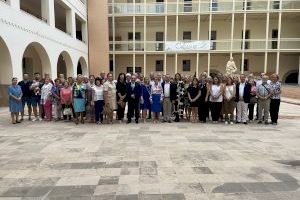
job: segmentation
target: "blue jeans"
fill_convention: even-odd
[[[103,110],[104,102],[103,100],[99,100],[94,102],[95,106],[95,118],[96,122],[100,122],[98,121],[102,122],[103,120],[103,116],[102,112]]]

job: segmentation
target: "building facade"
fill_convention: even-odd
[[[300,57],[300,1],[294,0],[108,0],[109,18],[110,52],[110,69],[116,75],[121,72],[139,72],[145,74],[152,72],[168,73],[173,75],[178,72],[184,74],[199,74],[204,71],[214,74],[219,72],[224,73],[226,64],[232,55],[238,68],[238,72],[258,74],[262,72],[271,73],[278,73],[283,82],[297,83],[299,79]]]
[[[11,84],[11,78],[16,77],[22,79],[23,73],[28,72],[31,79],[36,71],[42,74],[49,74],[53,79],[59,74],[64,74],[65,77],[74,76],[78,73],[89,75],[88,60],[87,8],[86,0],[0,0],[0,67],[1,71],[0,76],[0,101],[3,106],[7,97],[6,90],[8,84]]]

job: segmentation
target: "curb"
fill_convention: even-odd
[[[282,99],[281,101],[285,103],[296,105],[300,106],[300,101],[298,102],[292,100]]]

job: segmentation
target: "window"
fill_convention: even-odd
[[[278,30],[277,29],[273,29],[272,32],[272,49],[277,49],[278,47]]]
[[[140,67],[135,67],[135,73],[141,73],[142,72],[142,68]],[[133,67],[127,67],[127,73],[131,73],[132,75],[133,71]]]
[[[243,2],[243,10],[251,10],[251,0],[247,0],[247,5],[246,3],[244,0]],[[244,5],[246,4],[247,6]]]
[[[136,32],[135,35],[135,40],[136,40],[140,41],[141,39],[141,33],[140,32]],[[133,39],[133,32],[128,32],[128,41],[134,40]]]
[[[158,41],[156,44],[156,51],[163,51],[164,47],[164,43],[160,41],[164,41],[164,32],[156,32],[156,41]]]
[[[246,40],[249,40],[250,38],[250,30],[246,30],[245,33],[245,48],[244,49],[249,49],[250,47],[250,42]],[[243,41],[242,41],[241,45],[241,49],[243,49]],[[242,30],[242,40],[244,38],[243,35],[244,32]]]
[[[192,35],[191,37],[192,32],[190,31],[184,31],[183,34],[183,40],[191,40],[191,39]]]
[[[184,12],[192,12],[192,0],[184,0]]]
[[[164,0],[156,0],[156,13],[164,13],[164,9],[165,11],[164,6]]]
[[[244,59],[244,71],[249,71],[249,60],[248,59]],[[242,71],[242,70],[241,69],[241,71]]]
[[[113,60],[110,60],[110,66],[109,69],[110,67],[110,72],[113,72]]]
[[[212,6],[211,4],[212,8],[211,6],[211,11],[218,11],[218,0],[212,0]]]
[[[190,69],[191,61],[189,60],[183,60],[183,71],[190,71]]]
[[[156,71],[163,71],[164,65],[164,61],[162,60],[156,60]]]
[[[216,50],[216,42],[212,42],[215,40],[217,40],[217,31],[211,31],[210,35],[211,33],[211,50]]]
[[[276,10],[280,9],[280,1],[273,1],[273,9],[278,9]]]

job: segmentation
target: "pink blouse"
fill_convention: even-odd
[[[72,103],[72,91],[71,87],[67,88],[62,88],[60,92],[61,102],[61,104]]]

